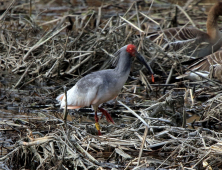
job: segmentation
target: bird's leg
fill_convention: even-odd
[[[98,135],[101,135],[99,122],[97,121],[99,120],[97,115],[97,111],[95,111],[95,116],[94,116],[96,124],[95,122],[96,129],[98,130]]]
[[[98,107],[99,111],[103,112],[102,113],[101,119],[103,116],[104,115],[105,115],[108,122],[110,121],[111,122],[114,124],[114,122],[110,115],[107,111],[102,108]]]

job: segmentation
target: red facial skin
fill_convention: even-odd
[[[135,56],[136,48],[133,44],[129,44],[127,47],[126,51],[132,56]]]

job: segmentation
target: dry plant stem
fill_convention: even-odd
[[[77,148],[83,155],[84,156],[88,157],[92,162],[98,165],[99,165],[99,162],[87,152],[77,143],[79,142],[74,141],[76,142],[72,142],[72,145],[70,142],[69,146],[63,139],[58,136],[56,137],[61,140],[59,140],[64,146],[65,144],[67,152],[71,154],[73,157],[74,158],[76,158],[80,156],[76,155],[76,153],[70,146],[74,145],[76,149]],[[66,137],[66,139],[69,139],[67,137]],[[67,140],[65,140],[67,141],[69,140]],[[95,166],[94,164],[93,166]]]
[[[174,60],[169,54],[165,53],[161,47],[150,40],[148,39],[145,40],[148,42],[153,46],[154,46],[157,51],[164,55],[165,58],[165,56],[173,62],[175,62],[175,58]],[[178,62],[177,63],[178,65]]]
[[[161,118],[157,118],[147,117],[144,119],[152,120],[156,120],[170,124],[172,124],[171,120]],[[151,127],[151,126],[150,125],[150,127]]]
[[[138,142],[134,140],[128,141],[130,140],[124,140],[108,137],[104,136],[100,136],[96,138],[100,141],[108,141],[109,144],[115,146],[123,145],[128,146],[132,146],[139,143],[136,143]]]
[[[178,145],[174,151],[164,160],[162,164],[158,165],[160,166],[155,169],[156,170],[157,170],[171,157],[174,153],[175,155],[175,153],[181,146],[182,145]]]
[[[97,29],[98,29],[101,18],[101,16],[102,10],[101,12],[102,7],[99,7],[98,10],[98,17],[96,23],[96,30],[95,31],[97,31]]]
[[[88,54],[87,50],[85,54],[83,54],[76,56],[70,58],[70,60],[77,59],[75,58],[80,58],[91,54],[93,52],[89,53]],[[83,53],[80,51],[75,51],[78,53]]]
[[[4,120],[5,121],[0,121],[0,125],[5,125],[18,127],[23,128],[21,127],[25,128],[29,128],[28,127],[24,125],[20,125],[13,122],[11,122]]]
[[[152,86],[160,86],[160,87],[162,86],[171,87],[169,86],[174,87],[179,86],[176,84],[152,84]]]
[[[170,81],[173,73],[174,67],[175,69],[174,63],[172,66],[169,74],[165,84],[169,84]]]
[[[39,153],[36,148],[36,146],[30,146],[30,150],[34,155],[36,158],[40,163],[40,166],[42,164],[44,159],[43,159]]]
[[[35,77],[22,85],[19,89],[20,89],[25,86],[26,86],[35,80],[42,77],[44,75],[41,74],[39,75],[36,77]]]
[[[173,139],[165,142],[161,142],[151,145],[147,146],[147,148],[150,148],[161,147],[167,144],[172,144],[176,142],[177,140],[178,139]]]
[[[132,34],[132,29],[129,33],[128,35],[127,33],[127,36],[125,40],[122,45],[124,45],[130,37]]]
[[[148,131],[148,127],[146,126],[144,133],[144,135],[143,140],[141,145],[138,159],[137,166],[139,166],[141,157],[142,155],[144,144],[146,140],[146,138]]]
[[[164,102],[159,102],[152,105],[148,108],[147,108],[143,110],[150,111],[148,110],[153,110],[152,113],[149,114],[149,116],[153,117],[153,116],[162,111],[164,112],[166,107],[168,106],[168,102],[166,101],[162,101]]]
[[[186,120],[187,116],[186,115],[185,106],[183,106],[183,118],[182,127],[185,128],[186,128]]]
[[[68,53],[86,53],[88,56],[88,53],[94,53],[94,51],[65,51]],[[86,55],[84,54],[76,57],[74,57],[74,58],[78,58],[84,56],[82,55]],[[72,58],[72,59],[73,59],[73,58]]]
[[[18,152],[21,147],[22,146],[20,146],[16,147],[13,151],[10,152],[6,155],[0,158],[0,161],[3,161],[8,158],[13,154],[17,152]]]
[[[55,66],[57,65],[58,66],[57,70],[58,68],[57,74],[58,72],[58,78],[60,75],[60,61],[59,63],[60,60],[65,58],[65,57],[67,46],[69,34],[69,30],[66,37],[66,43],[65,44],[64,51],[60,56],[59,58],[58,56],[58,58],[50,70],[47,72],[46,76],[47,78],[49,74],[54,67]]]
[[[199,133],[199,130],[198,133],[201,138],[202,138],[202,142],[204,147],[205,150],[206,148],[206,144],[205,140],[202,135],[202,134]]]
[[[75,17],[79,15],[66,15],[62,17],[59,17],[55,19],[48,21],[47,21],[43,23],[39,24],[39,26],[42,26],[50,24],[54,24],[54,23],[59,21],[63,19],[64,18],[71,17]],[[41,11],[43,12],[39,13],[38,17],[40,14],[46,11]]]
[[[0,21],[3,20],[3,19],[6,15],[15,2],[17,0],[13,0],[3,14],[1,15],[0,20]]]
[[[119,148],[115,148],[115,152],[119,154],[119,155],[125,159],[132,159],[132,157],[124,152],[123,150]]]
[[[136,1],[134,1],[128,9],[123,16],[124,17],[127,15],[134,5],[135,2],[136,4]]]
[[[185,143],[185,141],[180,141],[180,140],[178,141],[182,143],[182,144],[187,146],[201,153],[205,154],[206,152],[207,151],[203,151],[195,147],[190,145],[190,144]]]
[[[65,85],[64,88],[64,93],[65,97],[64,95],[65,99],[65,104],[64,113],[63,111],[64,117],[63,118],[65,122],[65,124],[66,124],[68,112],[67,109],[67,89]]]
[[[132,14],[128,19],[128,21],[136,17],[136,13],[134,14]]]
[[[132,170],[140,170],[141,168],[144,169],[142,168],[143,166],[146,167],[146,163],[144,163],[139,166],[134,167]]]
[[[29,55],[33,50],[37,49],[37,48],[45,43],[61,32],[61,31],[67,27],[67,25],[65,25],[65,26],[54,32],[54,30],[52,30],[52,31],[48,33],[39,40],[35,45],[30,48],[28,52],[27,52],[23,58],[24,62],[25,61],[28,59]],[[50,35],[49,37],[47,36]]]
[[[188,0],[184,6],[183,5],[183,10],[187,10],[186,9],[190,4],[191,2],[192,4],[193,0]]]
[[[152,0],[152,1],[149,8],[148,13],[149,13],[152,7],[155,0]]]
[[[126,22],[133,27],[142,33],[144,33],[144,31],[143,31],[134,24],[129,21],[126,19],[120,16],[120,18]]]
[[[90,56],[89,56],[78,64],[72,67],[67,73],[70,74],[79,67],[83,64],[87,62],[92,56],[91,54]]]
[[[138,12],[137,3],[134,3],[136,11],[137,19],[138,24],[137,22],[138,26],[138,28],[142,29],[141,28],[141,26],[139,17]],[[140,31],[140,37],[141,35],[142,31],[141,33]]]
[[[67,45],[69,37],[70,32],[69,30],[66,36],[66,40],[64,50],[63,56],[61,57],[65,58],[67,47]]]
[[[47,77],[51,74],[50,73],[55,67],[56,66],[59,64],[59,60],[64,54],[64,52],[62,52],[62,53],[57,59],[49,70],[45,73],[45,77]],[[58,65],[58,69],[59,71],[59,67]]]
[[[15,73],[22,67],[28,67],[26,66],[30,63],[25,62],[27,63],[21,64],[23,65],[17,66],[14,70],[13,68],[12,72]]]
[[[29,65],[26,69],[26,70],[21,77],[14,87],[15,88],[17,88],[21,83],[23,79],[28,72],[29,68],[32,66],[33,62],[32,62],[30,63],[29,64]]]
[[[28,142],[20,141],[18,144],[22,146],[31,146],[43,144],[49,142],[56,139],[54,138],[56,137],[50,136],[46,136],[41,138],[36,138],[35,140]]]
[[[148,90],[153,91],[152,87],[144,74],[140,69],[141,80],[144,85],[146,85],[147,89],[150,89]]]
[[[191,23],[193,26],[193,27],[197,27],[196,26],[192,20],[189,16],[184,10],[183,8],[182,8],[178,5],[176,5],[177,8],[181,10]]]
[[[82,35],[83,34],[86,27],[89,23],[95,12],[93,10],[93,12],[85,25],[82,30],[78,37],[76,37],[76,38],[73,43],[73,44],[76,43],[77,39],[78,41],[79,39]]]
[[[113,19],[113,15],[108,21],[102,30],[101,33],[105,32],[104,31]]]
[[[114,155],[116,153],[115,150],[109,155],[108,159],[107,157],[107,162],[111,161],[110,160]]]
[[[65,151],[69,152],[66,146],[68,145],[67,142],[67,136],[65,134],[64,138],[65,136],[65,141],[66,145],[64,145],[62,151],[61,150],[62,154],[61,157],[63,158],[61,158],[63,162],[64,160]],[[66,119],[65,122],[66,124]],[[67,129],[67,131],[68,131],[68,130]],[[63,132],[63,134],[64,134],[64,133]]]
[[[88,169],[84,164],[81,159],[80,162],[81,166],[85,169],[83,170],[88,170]]]
[[[157,25],[159,26],[160,24],[154,20],[150,17],[141,12],[138,12],[146,18],[153,22]]]
[[[156,24],[156,25],[160,26],[160,24],[155,21],[151,18],[144,14],[140,12],[140,14],[144,16],[146,18],[150,20]],[[165,39],[168,39],[166,35],[164,34]],[[161,32],[163,32],[162,27],[160,27]],[[168,43],[170,43],[169,41]],[[154,42],[153,41],[153,43],[154,43]]]
[[[32,0],[29,0],[29,15],[31,18],[32,12]]]
[[[80,146],[77,142],[73,142],[72,144],[78,149],[79,149],[82,154],[87,156],[91,161],[97,165],[99,165],[99,162],[92,156]]]
[[[139,42],[138,51],[140,51],[140,48],[143,47],[144,47],[143,41],[144,43],[144,38],[145,34],[141,34],[140,32],[140,41]]]
[[[143,123],[145,125],[149,128],[149,126],[144,119],[143,119],[135,112],[127,106],[120,101],[117,101],[126,108],[135,116],[140,119]]]

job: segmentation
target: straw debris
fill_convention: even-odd
[[[173,24],[191,25],[198,26],[197,22],[201,24],[198,9],[202,6],[194,1],[190,1],[184,4],[183,8],[177,5],[177,13],[174,7],[161,1],[138,1],[128,4],[111,1],[100,3],[95,0],[96,7],[87,7],[86,1],[81,1],[81,10],[71,3],[62,0],[57,12],[50,6],[57,2],[51,1],[43,7],[35,1],[19,4],[15,0],[8,4],[0,18],[0,76],[0,104],[3,117],[0,121],[0,128],[2,136],[1,147],[2,155],[0,159],[5,169],[128,169],[160,168],[167,169],[210,169],[221,168],[222,159],[221,142],[221,96],[221,83],[209,78],[205,79],[201,82],[175,81],[175,77],[184,72],[184,67],[181,63],[190,59],[190,57],[182,55],[182,51],[187,49],[185,45],[181,52],[167,51],[159,44],[163,39],[164,35],[159,36],[154,42],[146,38],[147,34],[157,29],[163,29],[172,26],[173,17],[180,18]],[[91,108],[83,108],[78,111],[69,111],[68,120],[64,121],[63,116],[55,97],[62,92],[65,85],[69,90],[81,77],[91,72],[112,67],[112,63],[115,59],[114,53],[120,48],[129,43],[135,44],[155,72],[155,84],[150,84],[151,79],[145,70],[135,60],[128,80],[116,101],[107,102],[104,106],[114,119],[115,124],[108,124],[105,119],[100,119],[102,136],[98,136],[94,123]],[[59,16],[44,21],[45,13],[50,14],[49,9]],[[119,14],[105,15],[104,10],[113,9]],[[198,119],[188,120],[194,112]],[[11,118],[7,116],[15,112]],[[171,43],[169,39],[167,46]],[[19,112],[20,116],[16,116]]]

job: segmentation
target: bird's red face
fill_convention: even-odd
[[[137,51],[135,46],[131,44],[130,43],[127,47],[126,51],[132,56],[137,58],[141,63],[145,65],[145,66],[150,73],[152,77],[152,82],[154,82],[154,78],[153,73],[149,66],[145,60],[143,56],[140,55]]]
[[[136,48],[133,44],[129,44],[127,47],[126,51],[132,56],[135,56],[136,52]]]

